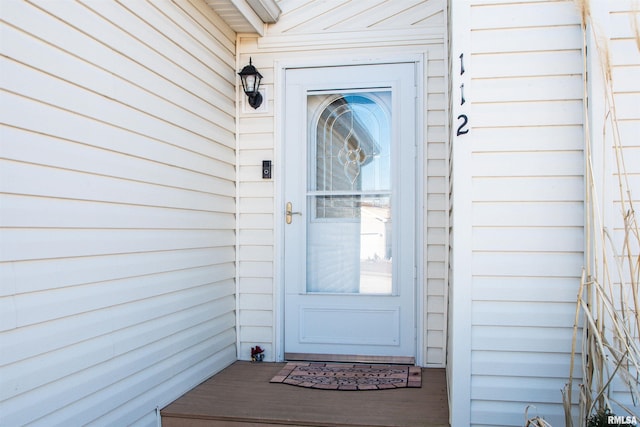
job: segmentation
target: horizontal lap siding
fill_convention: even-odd
[[[3,1],[3,109],[0,154],[0,375],[0,425],[101,423],[115,425],[156,425],[155,408],[166,404],[235,359],[235,63],[235,35],[204,3],[189,0],[142,2],[52,2],[46,0],[29,2]]]
[[[564,424],[561,390],[568,377],[575,299],[583,262],[583,172],[582,97],[583,93],[580,20],[572,1],[560,2],[501,2],[497,4],[471,1],[470,16],[470,87],[466,95],[471,103],[468,112],[472,128],[465,142],[471,145],[470,169],[472,202],[471,261],[471,424],[476,425],[521,425],[527,405],[535,405],[535,413],[555,425]]]
[[[614,217],[611,225],[615,232],[614,240],[618,243],[616,247],[620,248],[624,239],[624,224],[621,213],[623,208],[630,209],[629,198],[622,204],[620,194],[619,179],[623,181],[622,191],[629,191],[634,206],[640,204],[640,193],[636,190],[640,189],[640,142],[637,137],[640,133],[640,84],[637,78],[640,72],[640,26],[637,7],[633,2],[627,1],[616,5],[609,5],[608,22],[604,23],[609,33],[608,45],[612,80],[612,86],[618,130],[620,136],[618,142],[621,147],[625,175],[619,173],[617,167],[613,164],[615,157],[615,149],[611,153],[611,165],[610,190],[614,205]],[[634,255],[638,255],[638,248],[633,248]],[[635,18],[636,23],[635,28],[632,23]]]
[[[282,13],[277,24],[269,25],[264,37],[242,36],[239,44],[240,64],[247,64],[250,58],[264,76],[263,84],[267,91],[267,113],[241,113],[239,119],[239,195],[240,321],[240,358],[247,359],[250,355],[250,347],[257,344],[266,348],[267,358],[275,359],[275,265],[277,253],[277,237],[274,233],[276,215],[274,206],[279,176],[270,181],[261,180],[261,160],[277,160],[281,143],[276,140],[277,109],[282,107],[277,90],[276,61],[289,63],[330,60],[335,57],[350,58],[355,56],[381,60],[404,54],[426,54],[424,82],[423,129],[424,176],[420,177],[425,194],[423,258],[424,272],[424,318],[417,320],[426,323],[423,340],[424,365],[444,366],[445,359],[447,255],[448,155],[446,127],[445,32],[446,24],[445,3],[438,0],[355,2],[332,2],[292,0],[280,2]]]
[[[624,221],[624,216],[634,209],[635,224],[637,228],[638,211],[637,207],[640,203],[640,139],[640,85],[638,79],[640,72],[640,19],[637,3],[632,1],[622,1],[606,4],[599,15],[594,15],[594,24],[602,39],[602,46],[607,51],[600,52],[601,56],[608,55],[609,64],[612,81],[609,89],[612,93],[615,106],[615,117],[620,139],[613,141],[614,128],[608,117],[598,117],[597,120],[605,126],[606,136],[605,143],[618,143],[625,166],[622,172],[616,164],[616,150],[613,146],[605,155],[603,163],[608,166],[604,171],[604,181],[606,185],[602,198],[604,202],[613,204],[602,206],[605,213],[604,224],[612,233],[613,247],[618,254],[628,253],[636,260],[640,253],[637,240],[633,238],[627,240]],[[612,396],[619,402],[637,411],[637,406],[628,390],[617,378],[614,382]],[[624,269],[623,277],[630,292],[629,262],[625,255],[620,262]],[[613,272],[611,281],[617,284],[621,281],[618,272]],[[625,411],[614,406],[613,412],[619,415],[626,415]],[[605,106],[601,114],[612,114]],[[594,86],[593,91],[603,90],[601,86]],[[599,143],[601,137],[594,131]],[[637,336],[640,331],[631,331]],[[606,279],[600,279],[602,283],[607,283]],[[624,250],[627,243],[629,250]]]

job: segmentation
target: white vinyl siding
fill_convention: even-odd
[[[453,280],[452,285],[454,319],[451,328],[452,351],[469,352],[468,368],[456,363],[456,353],[451,356],[449,370],[455,388],[451,399],[454,425],[495,426],[522,426],[526,407],[531,404],[530,416],[541,415],[553,425],[564,425],[561,390],[568,379],[575,302],[584,256],[584,191],[582,39],[579,16],[573,1],[501,2],[470,1],[459,5],[461,14],[453,17],[452,31],[460,50],[452,52],[452,88],[465,83],[465,106],[457,106],[454,96],[453,126],[458,127],[457,115],[463,113],[469,117],[469,133],[454,137],[453,181],[461,183],[453,187],[453,235],[468,236],[467,240],[454,240],[452,262]],[[456,18],[467,14],[468,34],[456,33]],[[465,75],[458,75],[460,53],[465,54]],[[466,385],[457,375],[468,376]],[[468,307],[469,312],[454,314]],[[464,401],[466,386],[468,403]]]
[[[205,3],[197,0],[114,2],[2,1],[2,116],[0,158],[0,425],[157,425],[155,411],[236,359],[235,307],[235,34]]]
[[[622,1],[618,3],[607,4],[608,14],[603,17],[594,17],[595,24],[600,24],[602,18],[609,20],[602,23],[608,31],[608,44],[611,72],[613,84],[612,90],[614,98],[618,129],[620,133],[620,141],[628,185],[623,187],[623,191],[630,191],[633,206],[637,207],[640,202],[640,134],[640,81],[637,77],[640,73],[640,21],[638,5],[631,1]],[[610,196],[614,204],[612,211],[614,221],[609,225],[615,232],[614,239],[617,243],[617,248],[621,250],[624,237],[624,228],[619,183],[615,161],[615,151],[612,147],[609,160],[611,166],[612,176],[608,177]],[[628,198],[624,205],[630,209]],[[613,129],[609,128],[609,133],[613,133]]]
[[[421,79],[424,87],[423,106],[418,106],[424,127],[421,131],[424,175],[420,177],[425,207],[423,212],[422,275],[420,286],[425,299],[418,304],[424,307],[423,317],[418,319],[424,326],[422,357],[417,363],[429,366],[445,366],[447,257],[448,233],[448,155],[446,129],[446,21],[445,2],[440,0],[356,2],[333,2],[295,0],[278,2],[283,12],[278,22],[267,26],[264,36],[239,35],[239,67],[248,64],[250,58],[262,74],[268,106],[264,112],[241,111],[239,118],[239,222],[240,358],[248,359],[251,347],[258,344],[266,348],[267,358],[272,361],[277,357],[275,351],[278,287],[277,257],[280,249],[277,245],[279,225],[275,222],[282,207],[276,205],[279,180],[277,159],[281,156],[278,129],[281,93],[278,71],[283,64],[295,66],[334,64],[337,57],[348,63],[357,58],[364,62],[388,61],[403,55],[417,55],[426,58]],[[261,180],[261,160],[274,160],[274,179]]]
[[[640,96],[640,20],[637,2],[626,1],[594,3],[591,12],[593,27],[598,37],[599,46],[590,46],[592,68],[596,67],[590,88],[592,99],[590,103],[593,119],[591,136],[594,148],[595,179],[600,203],[596,208],[602,216],[602,225],[611,233],[613,250],[607,250],[608,262],[612,266],[615,254],[629,254],[635,259],[640,251],[634,237],[625,243],[624,216],[637,220],[640,200]],[[612,398],[637,412],[637,404],[621,381],[615,381],[612,390]],[[616,129],[619,134],[620,157],[623,161],[626,175],[619,175],[614,135]],[[597,279],[604,284],[612,283],[617,291],[620,278],[615,270],[608,278],[602,277],[602,271]],[[628,259],[621,255],[619,262],[624,272],[627,288],[630,289]],[[609,66],[612,84],[609,88],[601,73],[602,65]],[[606,86],[613,97],[615,111],[611,110],[603,96]],[[625,411],[614,405],[613,411],[618,415],[626,415]],[[617,129],[614,128],[612,120],[614,111]],[[629,253],[624,247],[630,242]],[[630,209],[635,209],[635,215],[630,213]]]

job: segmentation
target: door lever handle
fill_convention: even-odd
[[[286,210],[285,215],[287,224],[291,224],[292,222],[292,216],[295,215],[302,215],[302,213],[300,212],[293,212],[292,209],[292,203],[287,201],[286,206]]]

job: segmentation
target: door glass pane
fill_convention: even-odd
[[[307,236],[307,292],[392,294],[391,142],[390,111],[391,92],[386,91],[344,94],[308,95],[308,142],[309,146],[307,200],[308,205]]]

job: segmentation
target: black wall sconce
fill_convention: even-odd
[[[256,109],[261,105],[263,98],[259,90],[260,82],[263,77],[252,64],[250,59],[250,63],[246,66],[238,73],[241,78],[243,89],[248,98],[249,105],[255,109]]]

